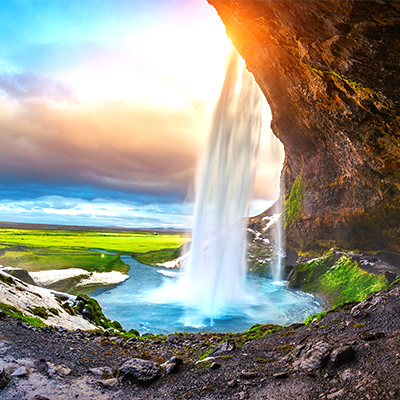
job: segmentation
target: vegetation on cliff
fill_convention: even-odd
[[[385,289],[390,285],[384,273],[378,274],[370,273],[361,268],[360,264],[348,254],[331,251],[324,256],[295,266],[289,277],[289,287],[294,288],[298,288],[304,291],[312,293],[322,298],[332,306],[336,306],[343,303],[354,301],[362,301],[369,293]]]
[[[297,179],[296,179],[291,187],[290,192],[287,194],[285,199],[282,213],[283,213],[284,228],[290,228],[294,224],[301,219],[303,215],[302,206],[303,197],[304,191],[304,186],[302,176],[301,176]]]
[[[281,191],[286,217],[286,237],[290,250],[318,254],[334,247],[349,250],[385,252],[400,260],[400,156],[400,118],[400,81],[398,53],[400,46],[400,3],[396,1],[291,1],[289,7],[287,2],[270,0],[250,1],[229,1],[207,0],[215,7],[226,27],[228,35],[246,63],[266,97],[272,112],[272,130],[284,145],[285,159],[281,177]],[[308,186],[302,192],[301,181]]]

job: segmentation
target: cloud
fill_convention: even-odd
[[[21,222],[97,226],[115,226],[139,228],[186,228],[190,222],[191,207],[187,205],[177,203],[171,204],[152,203],[146,205],[129,202],[113,201],[102,199],[87,200],[78,198],[68,198],[60,196],[45,196],[35,199],[13,201],[7,200],[0,200],[0,220],[6,222]]]
[[[22,73],[6,74],[0,74],[0,91],[12,98],[16,100],[38,98],[44,98],[59,101],[76,101],[74,91],[69,85],[64,82],[54,80],[44,76],[26,72]]]
[[[188,187],[193,178],[197,163],[197,155],[206,131],[202,109],[197,111],[188,105],[187,109],[178,109],[170,110],[142,108],[132,103],[106,103],[94,106],[73,105],[57,108],[46,99],[34,99],[15,102],[2,98],[0,102],[0,106],[6,111],[0,115],[0,167],[1,171],[0,184],[6,186],[10,181],[28,185],[88,186],[106,190],[114,190],[131,193],[144,193],[162,195],[177,194],[181,199],[185,198]]]

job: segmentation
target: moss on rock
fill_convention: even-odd
[[[91,321],[96,325],[105,329],[117,330],[124,332],[122,325],[117,321],[112,321],[107,318],[104,314],[98,302],[94,299],[85,294],[77,296],[75,303],[74,309],[80,313],[85,318]]]
[[[331,251],[323,257],[295,266],[289,280],[289,287],[294,288],[298,288],[307,292],[313,293],[327,301],[332,306],[336,306],[340,304],[352,301],[362,301],[369,293],[385,289],[390,285],[384,273],[378,275],[366,272],[359,265],[349,254]]]
[[[25,315],[22,311],[11,305],[3,303],[0,303],[0,310],[1,310],[6,314],[18,319],[19,321],[27,323],[35,327],[43,327],[47,325],[39,318],[37,317],[32,317]]]
[[[36,316],[40,317],[44,319],[47,319],[49,315],[45,307],[41,306],[37,306],[32,309],[32,314]]]
[[[284,227],[287,228],[291,227],[295,222],[301,219],[303,215],[302,206],[304,187],[302,176],[295,180],[291,188],[289,193],[286,198],[283,209],[283,213]]]

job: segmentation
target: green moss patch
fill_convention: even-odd
[[[332,305],[336,305],[347,302],[354,301],[362,301],[369,293],[385,289],[390,285],[384,275],[375,275],[362,270],[355,261],[351,261],[350,256],[343,255],[326,274],[320,277],[319,282],[317,282],[317,289],[327,295]]]
[[[39,317],[44,319],[48,319],[48,313],[45,307],[41,306],[37,306],[32,309],[32,314]]]
[[[296,288],[322,296],[325,299],[333,306],[353,301],[362,301],[369,293],[385,289],[390,285],[384,274],[377,275],[367,272],[360,268],[357,262],[352,260],[350,256],[346,254],[342,254],[340,258],[331,251],[327,255],[318,259],[296,266],[289,283],[289,287]]]
[[[96,325],[105,329],[110,329],[113,331],[119,331],[124,332],[121,324],[117,321],[112,321],[107,318],[104,314],[98,302],[94,299],[84,294],[77,297],[77,302],[75,307],[74,313],[78,312],[88,319]]]
[[[0,281],[8,285],[11,285],[14,281],[12,277],[4,275],[0,273]]]
[[[303,215],[302,206],[304,187],[302,176],[300,176],[293,184],[288,195],[286,196],[283,209],[283,215],[284,227],[287,228],[291,227],[295,222],[302,218]]]
[[[1,310],[8,315],[9,315],[20,320],[21,322],[25,322],[35,327],[43,327],[47,325],[39,318],[37,317],[31,317],[26,315],[15,307],[8,304],[2,303],[0,303],[0,310]]]

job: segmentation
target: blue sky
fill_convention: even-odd
[[[226,55],[231,47],[223,25],[214,9],[204,0],[145,0],[141,1],[103,0],[18,0],[2,0],[0,9],[0,221],[136,227],[185,227],[190,223],[191,201],[198,158],[203,146],[210,121],[213,106],[222,84]],[[268,138],[265,143],[257,181],[254,207],[259,211],[277,196],[277,183],[282,153],[271,151]]]

